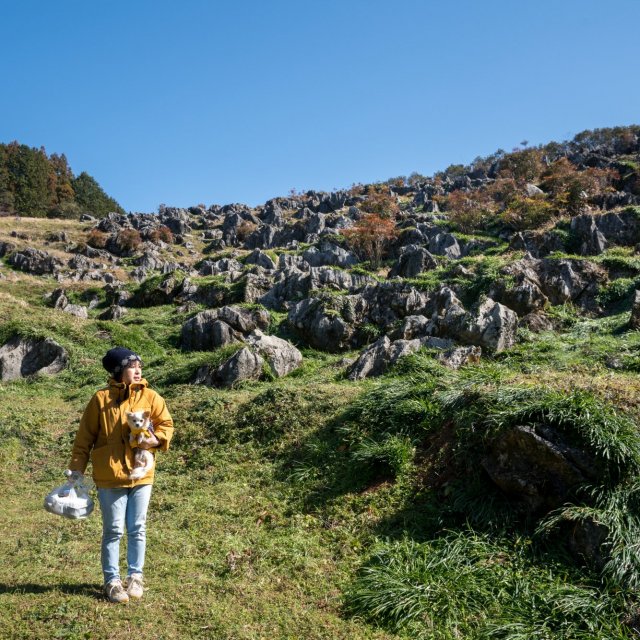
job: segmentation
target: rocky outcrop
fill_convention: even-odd
[[[634,293],[631,315],[629,323],[629,328],[635,330],[640,330],[640,290],[636,290]]]
[[[226,306],[218,309],[206,310],[197,314],[183,325],[181,333],[181,345],[184,350],[211,350],[227,344],[242,341],[244,337],[257,329],[265,329],[269,325],[270,319],[268,312],[263,309],[248,309],[240,307]]]
[[[207,365],[199,368],[194,379],[194,384],[203,384],[209,386],[223,387],[228,388],[242,381],[247,380],[258,379],[262,376],[264,361],[260,356],[247,347],[244,347],[221,365],[215,368],[210,367]]]
[[[588,479],[592,479],[597,472],[597,465],[583,451],[569,446],[553,428],[546,426],[535,427],[527,426],[515,426],[494,439],[481,463],[490,478],[504,493],[520,501],[529,512],[548,511],[561,505],[568,499],[572,491]]]
[[[58,309],[66,313],[73,315],[82,319],[88,319],[88,308],[83,305],[79,305],[70,303],[67,297],[65,289],[60,288],[55,290],[47,297],[49,302],[53,308]]]
[[[38,374],[56,374],[68,366],[68,355],[64,348],[56,342],[48,338],[40,339],[23,338],[16,336],[0,347],[0,381],[10,381]]]
[[[571,231],[578,244],[578,250],[583,255],[598,255],[612,245],[632,246],[640,242],[640,216],[635,208],[631,207],[619,212],[612,212],[599,215],[584,214],[571,219]]]
[[[21,251],[17,251],[11,254],[8,259],[8,263],[14,267],[22,271],[36,275],[52,275],[56,273],[62,264],[60,260],[43,251],[31,248],[27,248]]]
[[[247,342],[265,359],[270,368],[273,375],[277,377],[285,376],[295,370],[301,365],[303,358],[301,353],[296,347],[286,340],[273,336],[263,334],[260,330],[256,329],[246,337]]]
[[[303,258],[311,267],[328,266],[337,266],[343,268],[347,268],[353,266],[358,263],[357,257],[351,252],[329,242],[321,242],[318,248],[312,247],[303,253]]]
[[[395,277],[414,278],[423,272],[437,267],[437,263],[433,255],[425,248],[414,244],[403,246],[400,250],[398,259],[389,272],[389,277]]]
[[[538,312],[550,304],[558,305],[568,302],[587,308],[595,308],[599,284],[606,282],[606,272],[599,265],[585,260],[563,259],[537,259],[528,257],[515,262],[505,267],[501,272],[504,278],[496,282],[490,292],[492,297],[522,315]]]
[[[467,312],[462,304],[451,290],[445,287],[439,293],[437,299],[437,308],[432,316],[428,331],[432,334],[451,338],[464,344],[480,346],[498,352],[510,347],[515,343],[515,336],[517,328],[517,314],[512,310],[490,298],[486,298],[474,311]]]
[[[383,336],[367,348],[363,352],[348,370],[347,377],[351,380],[358,380],[367,377],[379,376],[385,372],[402,357],[416,352],[422,345],[420,339],[408,340],[396,340],[392,342],[387,336]]]
[[[357,345],[358,341],[355,327],[351,320],[349,300],[344,297],[334,298],[326,296],[307,298],[292,307],[288,315],[288,320],[290,324],[303,338],[309,345],[325,351],[334,352],[350,348]]]

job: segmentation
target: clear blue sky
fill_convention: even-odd
[[[639,0],[448,0],[235,0],[62,0],[0,0],[0,78],[0,142],[17,141],[67,155],[74,172],[88,171],[126,210],[154,212],[160,203],[176,206],[237,202],[256,205],[293,188],[327,190],[418,172],[429,175],[453,163],[466,163],[501,148],[510,150],[524,139],[533,144],[566,139],[585,129],[640,123]]]

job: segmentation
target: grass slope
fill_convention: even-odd
[[[594,435],[593,450],[611,452],[611,459],[633,469],[640,409],[640,332],[626,332],[627,308],[602,319],[580,319],[572,308],[551,309],[565,329],[536,335],[522,330],[517,347],[456,373],[442,369],[427,352],[408,358],[380,380],[352,383],[344,380],[344,356],[304,350],[305,365],[289,377],[221,391],[188,384],[198,365],[216,360],[221,354],[183,353],[175,346],[182,316],[169,306],[131,310],[121,322],[97,321],[98,308],[84,321],[46,306],[42,296],[61,285],[53,279],[32,277],[4,267],[0,285],[0,340],[16,334],[52,337],[70,352],[71,367],[58,375],[0,384],[0,460],[4,471],[0,486],[0,638],[123,639],[138,635],[158,639],[359,638],[596,638],[621,640],[635,637],[636,597],[625,576],[578,565],[555,538],[553,518],[541,524],[509,519],[509,508],[471,473],[466,487],[444,482],[451,456],[471,456],[479,429],[496,429],[536,411],[576,427],[576,437]],[[148,528],[147,593],[142,601],[122,608],[107,604],[100,595],[100,513],[80,523],[55,517],[42,510],[43,496],[62,479],[81,410],[106,377],[99,363],[107,345],[123,343],[145,356],[145,376],[166,398],[177,425],[172,449],[160,457]],[[628,487],[620,483],[589,507],[609,516],[633,503],[633,473]],[[459,417],[466,438],[454,444],[447,431],[450,420]],[[589,431],[587,412],[596,415],[599,430]],[[74,292],[79,296],[91,286],[78,283]],[[567,519],[585,517],[585,513],[566,512]],[[586,398],[578,407],[565,398]]]

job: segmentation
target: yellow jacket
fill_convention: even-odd
[[[160,443],[159,447],[149,451],[167,450],[173,433],[173,422],[163,398],[156,392],[150,389],[146,380],[128,386],[110,379],[108,387],[97,391],[91,399],[84,412],[74,442],[69,469],[84,473],[90,458],[93,466],[93,479],[98,488],[124,488],[153,483],[155,464],[145,476],[137,480],[130,480],[129,476],[134,465],[134,453],[129,441],[129,428],[126,417],[126,411],[149,410],[154,432]]]

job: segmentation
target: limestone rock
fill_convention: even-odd
[[[183,324],[181,335],[182,348],[186,350],[211,350],[221,346],[242,340],[243,336],[247,335],[256,329],[264,329],[268,326],[270,318],[268,312],[262,309],[251,310],[239,307],[232,307],[226,306],[219,309],[206,310],[199,313]]]
[[[68,355],[62,346],[50,339],[29,339],[16,336],[0,347],[0,380],[9,381],[37,374],[54,374],[59,372],[68,365]]]
[[[582,452],[572,448],[563,442],[552,428],[535,428],[528,426],[515,426],[502,434],[492,442],[486,455],[480,462],[494,483],[508,495],[518,499],[530,512],[545,511],[558,507],[565,502],[572,490],[589,478],[593,478],[597,472],[595,463]]]
[[[640,329],[640,290],[635,290],[634,297],[629,326],[631,329],[638,330]]]
[[[262,370],[264,363],[263,359],[257,354],[253,353],[248,347],[244,347],[221,365],[215,369],[206,365],[198,369],[194,380],[194,384],[204,384],[210,386],[224,387],[228,388],[241,381],[260,378],[262,374]]]
[[[275,376],[280,377],[287,375],[296,369],[301,365],[303,358],[301,353],[296,347],[286,340],[273,336],[263,334],[260,330],[257,329],[247,336],[247,341],[259,354],[265,358]]]

